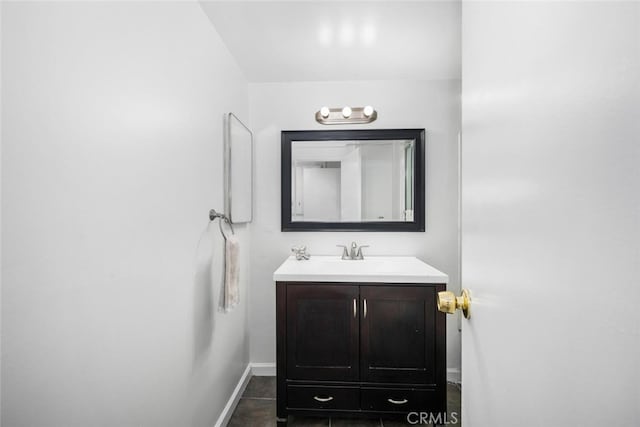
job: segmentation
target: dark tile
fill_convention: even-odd
[[[426,423],[426,421],[422,422],[419,421],[419,415],[415,414],[417,415],[412,415],[411,424],[408,420],[400,418],[396,419],[383,419],[382,422],[383,427],[398,427],[415,426],[430,427],[434,425]],[[438,424],[438,426],[443,425],[459,425],[457,424],[452,424],[449,420],[451,419],[449,414],[447,414],[446,423]],[[443,422],[446,418],[442,418]],[[435,413],[434,416],[438,416]],[[429,416],[428,414],[425,416]]]
[[[276,399],[276,376],[253,376],[250,380],[244,392],[242,397],[249,398],[267,398]]]
[[[241,398],[228,424],[229,427],[276,427],[276,401],[263,399],[249,399]]]
[[[461,391],[458,385],[449,383],[447,386],[447,404],[448,418],[450,421],[450,425],[461,425]],[[454,419],[457,422],[453,423]]]
[[[407,421],[400,418],[396,419],[383,419],[382,422],[383,427],[402,427],[412,425],[407,422]]]
[[[327,418],[310,417],[294,416],[289,416],[288,418],[287,427],[329,427],[329,419]]]
[[[397,420],[393,420],[383,419],[382,424],[385,427],[405,427],[411,425],[407,421]],[[430,427],[427,425],[422,425],[422,427]],[[412,424],[415,425],[417,424]]]
[[[331,418],[331,427],[380,427],[381,423],[380,419],[365,419]]]

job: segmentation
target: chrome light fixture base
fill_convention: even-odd
[[[355,107],[333,108],[328,108],[324,107],[315,113],[315,118],[318,123],[326,125],[347,124],[361,124],[373,122],[377,119],[377,111],[371,107]],[[365,110],[373,110],[369,115],[365,114]],[[345,115],[345,110],[351,114]]]

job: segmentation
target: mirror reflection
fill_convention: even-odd
[[[232,113],[228,113],[226,117],[226,137],[225,144],[226,154],[225,165],[226,191],[225,210],[233,223],[246,223],[252,221],[252,196],[253,191],[252,181],[253,143],[251,131]]]
[[[320,222],[414,222],[414,171],[415,139],[388,139],[390,140],[291,141],[291,222],[309,221]]]

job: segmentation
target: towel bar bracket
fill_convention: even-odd
[[[227,215],[218,212],[214,209],[209,210],[209,217],[210,221],[213,221],[218,218],[220,219],[220,228],[223,235],[225,234],[222,230],[222,221],[226,222],[229,226],[231,230],[232,234],[235,234],[232,223],[231,222]]]

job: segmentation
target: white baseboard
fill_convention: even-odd
[[[250,363],[252,375],[255,376],[276,376],[276,363],[261,363],[253,362],[255,363]]]
[[[452,382],[457,384],[461,384],[461,370],[457,368],[447,368],[447,380],[448,382]]]
[[[251,364],[248,364],[240,379],[228,401],[214,426],[217,427],[226,427],[239,401],[242,396],[247,385],[251,377]]]
[[[230,420],[252,376],[276,376],[276,363],[249,363],[238,382],[233,392],[218,419],[214,425],[214,427],[226,427]]]

